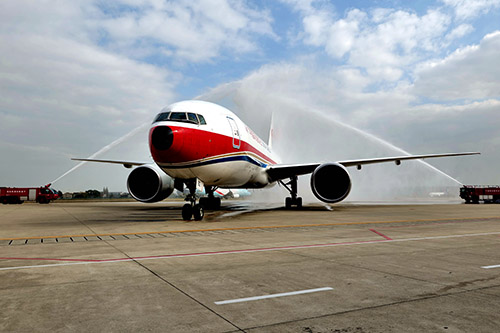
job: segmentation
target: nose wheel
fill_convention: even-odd
[[[196,179],[185,182],[190,192],[187,196],[185,200],[190,202],[185,204],[182,208],[182,216],[183,220],[189,221],[193,218],[197,221],[203,220],[204,214],[204,209],[202,205],[196,203]]]

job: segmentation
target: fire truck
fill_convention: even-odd
[[[476,185],[465,185],[460,188],[460,197],[465,200],[466,203],[472,203],[477,204],[481,201],[485,203],[500,203],[500,186]]]
[[[47,184],[46,186],[34,188],[26,188],[4,187],[0,187],[0,202],[4,204],[21,204],[25,201],[33,201],[37,202],[41,204],[48,204],[51,200],[55,200],[60,197],[60,193],[55,190],[50,188],[51,184]]]

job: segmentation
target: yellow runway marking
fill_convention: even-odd
[[[157,231],[139,232],[117,233],[93,234],[66,235],[50,236],[37,236],[8,238],[0,238],[0,240],[13,240],[48,239],[81,237],[94,237],[117,236],[137,235],[156,234],[172,234],[179,233],[200,232],[223,231],[251,230],[268,229],[291,228],[316,227],[325,226],[337,226],[354,225],[377,224],[409,223],[416,222],[431,222],[454,221],[486,219],[500,219],[500,216],[495,216],[491,217],[472,217],[454,218],[432,219],[399,220],[387,221],[372,221],[350,222],[329,223],[315,224],[288,225],[278,226],[266,226],[244,227],[219,228],[205,229],[174,230],[168,231]]]

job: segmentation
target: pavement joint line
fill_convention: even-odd
[[[243,298],[227,300],[223,301],[219,301],[213,302],[217,305],[221,305],[237,303],[244,302],[260,300],[272,298],[291,296],[304,294],[325,291],[334,290],[330,287],[321,287],[323,288],[318,288],[289,292],[273,294],[264,295],[260,296],[247,297]]]
[[[0,257],[0,260],[55,261],[70,261],[65,263],[41,265],[5,267],[0,268],[0,271],[18,269],[63,266],[82,264],[111,263],[133,261],[151,260],[177,258],[208,256],[232,254],[250,253],[274,251],[328,247],[341,246],[347,246],[368,244],[391,243],[400,242],[458,238],[483,236],[500,235],[500,232],[490,232],[488,233],[481,233],[453,235],[422,237],[398,239],[387,240],[383,239],[335,243],[314,244],[296,245],[264,248],[248,249],[228,250],[208,252],[171,254],[165,255],[134,257],[107,259],[92,259],[48,258],[26,258]]]
[[[333,226],[358,225],[371,224],[384,224],[401,223],[422,222],[459,221],[476,220],[480,219],[483,220],[500,219],[500,216],[494,216],[492,217],[474,217],[454,218],[432,219],[397,220],[383,221],[369,221],[349,222],[327,223],[294,225],[272,226],[242,227],[219,228],[201,229],[175,230],[161,231],[132,232],[126,233],[113,233],[69,235],[45,236],[36,236],[7,238],[0,238],[0,241],[5,240],[12,241],[16,240],[37,239],[42,239],[79,237],[112,236],[143,235],[154,233],[155,234],[178,234],[194,232],[226,231],[253,230],[277,229],[282,228],[303,228],[310,227]]]

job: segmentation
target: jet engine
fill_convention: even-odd
[[[348,172],[345,167],[337,163],[326,163],[317,167],[313,172],[311,176],[311,188],[315,196],[320,200],[327,203],[334,203],[339,202],[345,199],[349,193],[351,188],[351,180]]]
[[[128,175],[127,184],[128,190],[132,197],[138,201],[148,203],[158,202],[168,197],[174,191],[174,180],[162,171],[160,168],[153,164],[146,164],[136,168]]]

